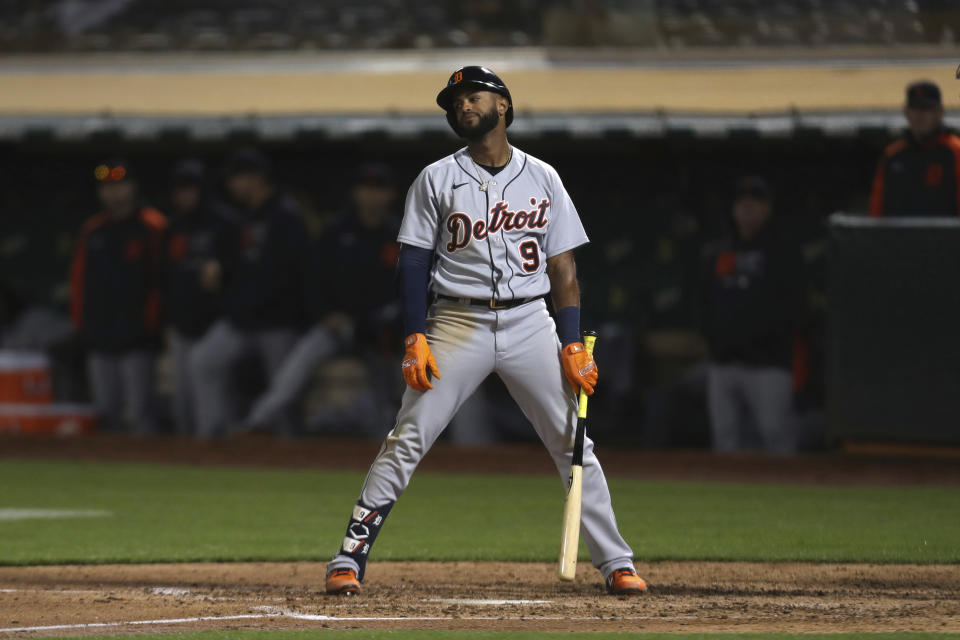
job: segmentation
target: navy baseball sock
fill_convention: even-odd
[[[382,526],[384,520],[394,505],[393,501],[383,506],[370,507],[358,502],[353,511],[343,542],[340,554],[351,558],[358,563],[358,580],[362,582],[365,572],[365,567],[370,550]]]

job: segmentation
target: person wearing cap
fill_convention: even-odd
[[[793,404],[793,380],[791,370],[794,336],[803,309],[804,287],[802,259],[798,246],[785,235],[774,220],[772,191],[762,178],[747,175],[736,183],[732,211],[733,231],[705,248],[701,284],[701,323],[709,351],[707,382],[707,401],[714,449],[720,453],[756,448],[775,453],[791,453],[796,449],[798,436]]]
[[[272,166],[268,158],[256,149],[242,149],[233,155],[226,168],[225,188],[237,211],[237,225],[229,251],[231,267],[223,279],[223,317],[215,323],[194,348],[189,361],[195,380],[197,437],[210,438],[228,434],[240,425],[241,398],[234,387],[233,369],[245,356],[254,356],[263,363],[268,380],[272,380],[297,340],[306,318],[308,236],[306,226],[297,205],[275,185]],[[292,436],[298,428],[296,415],[285,411],[272,426],[281,435]]]
[[[189,364],[194,347],[222,312],[222,283],[224,271],[229,268],[228,246],[232,239],[232,217],[226,208],[210,198],[205,187],[206,167],[199,159],[187,158],[178,162],[172,171],[168,210],[172,213],[165,246],[166,320],[170,328],[170,345],[175,375],[173,398],[173,417],[178,433],[185,436],[194,433],[195,385]]]
[[[369,470],[333,559],[327,565],[326,593],[353,596],[360,593],[372,547],[397,499],[404,493],[417,466],[470,394],[487,378],[496,373],[545,446],[563,480],[582,471],[581,529],[593,563],[613,596],[638,595],[647,591],[647,584],[635,571],[633,551],[618,531],[607,483],[589,436],[574,439],[578,393],[593,394],[599,372],[580,330],[580,294],[573,251],[589,242],[578,212],[554,167],[512,145],[506,132],[514,117],[513,99],[504,81],[487,67],[468,65],[455,69],[435,98],[453,131],[466,142],[460,149],[426,166],[409,187],[397,241],[401,243],[397,274],[405,352],[399,364],[407,386],[391,429]],[[552,298],[556,321],[547,308],[547,297]]]
[[[268,422],[282,410],[294,406],[319,365],[335,353],[347,353],[364,361],[369,384],[345,407],[318,412],[308,418],[308,426],[318,430],[334,428],[381,437],[383,425],[399,404],[402,380],[396,371],[397,345],[402,339],[394,277],[399,249],[396,239],[400,221],[396,208],[398,194],[393,171],[383,163],[365,163],[355,170],[351,181],[346,208],[329,223],[311,251],[312,290],[310,312],[314,325],[290,353],[267,393],[257,400],[247,420],[248,427],[256,427]]]
[[[97,165],[93,172],[102,209],[82,226],[76,245],[71,271],[71,319],[88,349],[88,373],[91,393],[103,427],[113,430],[128,429],[140,434],[151,433],[155,427],[154,400],[154,371],[156,351],[159,345],[162,253],[166,219],[159,211],[142,203],[138,194],[138,185],[130,164],[123,159],[111,159]]]
[[[870,215],[874,217],[909,216],[960,216],[960,138],[945,127],[942,99],[939,87],[928,79],[908,84],[904,112],[908,126],[905,133],[886,148],[880,158],[873,183],[870,200]]]

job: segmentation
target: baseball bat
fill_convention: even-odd
[[[579,543],[582,495],[582,475],[583,455],[588,397],[581,387],[579,395],[578,410],[571,469],[563,514],[558,571],[560,580],[572,581],[575,577]],[[592,356],[597,335],[594,331],[584,331],[584,345],[586,353]]]

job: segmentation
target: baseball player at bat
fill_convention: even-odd
[[[398,263],[406,352],[401,365],[407,386],[393,431],[389,433],[367,475],[340,548],[327,567],[327,593],[354,595],[360,590],[369,553],[391,509],[408,484],[414,470],[460,406],[490,373],[499,375],[549,451],[564,482],[570,474],[579,389],[592,395],[599,372],[580,339],[579,293],[573,250],[589,241],[576,210],[554,168],[510,145],[505,132],[514,118],[511,94],[501,79],[486,68],[468,65],[454,72],[436,100],[454,131],[468,143],[465,148],[424,168],[409,189],[398,239],[402,246]],[[588,437],[583,446],[581,529],[595,567],[604,575],[608,592],[619,595],[644,592],[647,586],[634,570],[632,551],[618,531],[607,484]],[[544,296],[551,295],[557,322],[549,314]]]

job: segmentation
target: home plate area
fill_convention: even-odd
[[[575,582],[560,583],[552,563],[423,563],[377,562],[370,565],[362,593],[352,598],[328,596],[323,592],[324,563],[258,563],[0,567],[0,638],[175,631],[194,629],[266,629],[363,628],[573,631],[780,631],[784,632],[869,631],[960,631],[960,574],[955,566],[716,563],[666,562],[637,566],[651,585],[649,593],[638,597],[611,597],[604,593],[599,573],[581,562]]]

